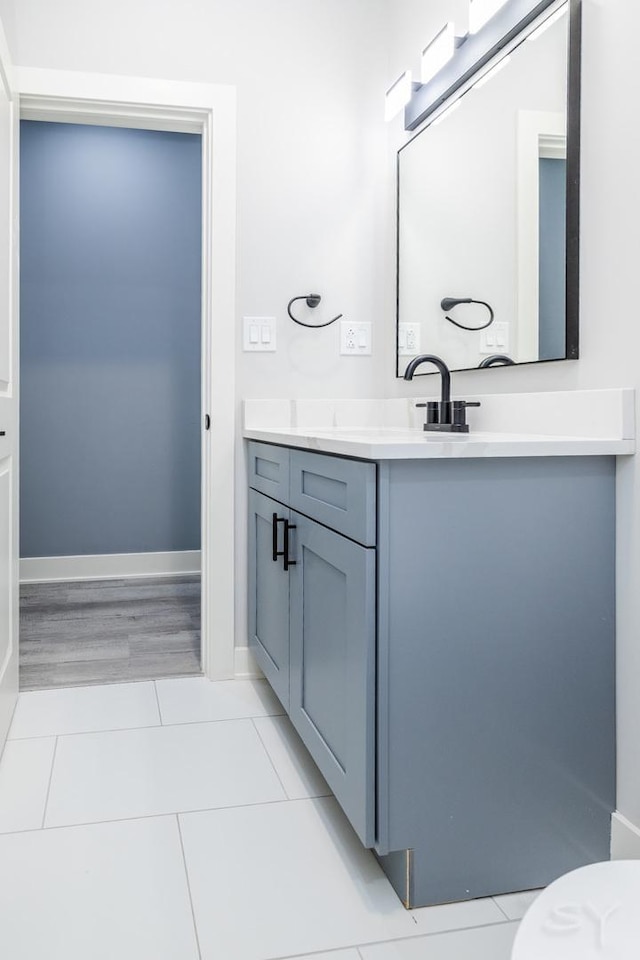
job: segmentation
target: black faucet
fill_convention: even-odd
[[[451,401],[450,394],[451,375],[446,363],[440,358],[434,355],[419,355],[409,362],[404,373],[404,379],[408,381],[412,380],[417,367],[424,363],[431,363],[437,367],[441,375],[442,385],[441,400],[417,404],[416,407],[426,407],[426,419],[423,429],[427,431],[448,432],[469,432],[469,426],[466,422],[466,408],[470,406],[479,407],[481,402],[460,400]]]

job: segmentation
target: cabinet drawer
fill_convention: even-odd
[[[290,450],[286,448],[254,441],[250,441],[248,446],[249,454],[249,486],[283,503],[287,503],[289,495],[289,470]]]
[[[366,546],[376,546],[376,469],[375,464],[295,450],[291,450],[289,470],[290,474],[290,504],[292,508],[352,539]]]

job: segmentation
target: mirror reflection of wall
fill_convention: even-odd
[[[565,261],[566,233],[566,119],[569,16],[565,13],[540,35],[522,41],[490,78],[469,90],[450,112],[430,124],[399,152],[398,281],[399,375],[414,354],[428,351],[441,355],[452,369],[476,368],[491,354],[505,354],[517,363],[566,357]],[[481,331],[462,330],[447,320],[447,315],[467,327],[483,327],[489,316],[486,306],[462,303],[447,313],[440,308],[442,298],[485,300],[495,312],[495,322]],[[414,325],[409,339],[404,324]]]

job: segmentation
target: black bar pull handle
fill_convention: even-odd
[[[278,524],[288,522],[283,518],[279,518],[275,512],[272,515],[272,559],[275,563],[280,556],[285,556],[284,551],[278,551]]]
[[[287,572],[291,566],[296,565],[297,561],[290,560],[290,553],[289,534],[290,530],[294,530],[297,529],[296,525],[290,523],[285,518],[284,523],[284,540],[283,563],[284,570]]]

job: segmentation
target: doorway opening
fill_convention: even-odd
[[[236,99],[234,87],[100,74],[19,68],[16,78],[22,119],[199,134],[202,139],[202,194],[201,415],[208,428],[201,430],[201,628],[202,670],[209,679],[228,679],[245,670],[244,649],[236,650],[234,582],[235,419],[236,415],[234,356],[235,349]]]
[[[21,689],[35,689],[63,685],[152,679],[201,673],[200,641],[201,337],[202,137],[193,133],[23,120],[21,127]]]

